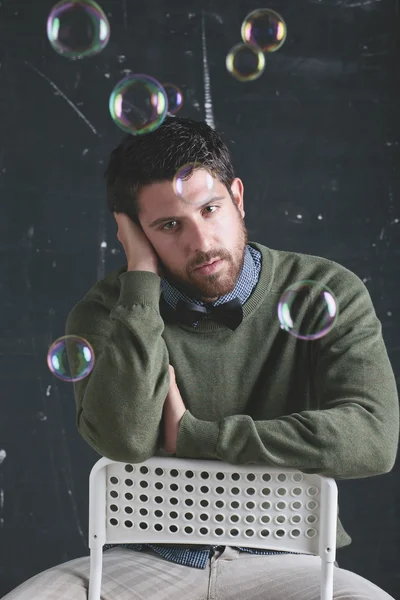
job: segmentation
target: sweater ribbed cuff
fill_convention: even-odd
[[[220,426],[218,422],[210,422],[196,419],[187,409],[180,422],[177,440],[176,456],[182,458],[192,458],[217,459],[216,450],[219,434],[219,430]]]
[[[160,289],[161,280],[159,276],[151,272],[143,271],[130,271],[121,274],[119,277],[121,284],[120,296],[117,305],[125,306],[129,308],[134,304],[148,304],[158,309],[159,305]]]

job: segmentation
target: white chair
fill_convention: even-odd
[[[131,464],[100,458],[92,468],[89,481],[89,533],[90,563],[89,600],[100,600],[103,546],[107,543],[155,543],[241,546],[319,555],[321,559],[321,600],[333,600],[333,573],[336,551],[337,504],[338,492],[335,480],[324,476],[306,474],[294,469],[283,469],[252,465],[234,465],[219,461],[184,459],[169,457],[153,457],[142,463]]]

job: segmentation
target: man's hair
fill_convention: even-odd
[[[196,168],[205,168],[227,188],[233,202],[234,200],[230,187],[235,176],[230,152],[219,134],[205,123],[182,117],[167,117],[157,129],[144,135],[127,135],[111,153],[105,175],[107,190],[107,203],[110,211],[127,214],[139,227],[138,215],[139,209],[137,198],[142,186],[165,181],[172,181],[180,168],[191,163],[196,163]],[[189,178],[194,170],[189,168],[184,171],[183,179]]]

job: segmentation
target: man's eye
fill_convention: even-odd
[[[176,221],[172,221],[168,222],[159,228],[162,230],[164,230],[168,224],[172,223],[176,223]],[[167,230],[169,230],[168,227]]]
[[[176,221],[170,221],[161,226],[159,229],[162,230],[170,231],[171,229],[172,228],[167,228],[165,227],[171,223],[176,223]],[[208,208],[217,208],[220,206],[216,205],[209,205],[204,208],[205,211]],[[209,213],[212,214],[214,213]]]

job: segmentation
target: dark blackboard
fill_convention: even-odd
[[[147,0],[104,0],[100,3],[111,21],[111,39],[104,52],[88,60],[71,62],[52,51],[45,33],[46,18],[53,4],[44,0],[0,0],[0,351],[0,596],[33,575],[55,564],[88,554],[88,473],[98,456],[76,432],[73,388],[52,376],[46,365],[47,348],[63,332],[68,311],[98,279],[125,262],[116,234],[116,224],[106,209],[103,173],[110,152],[123,135],[110,118],[107,101],[112,88],[128,71],[139,72],[180,85],[186,99],[180,115],[210,122],[223,133],[233,153],[236,171],[245,183],[244,203],[249,239],[275,248],[319,255],[339,262],[360,276],[370,291],[397,379],[400,374],[400,278],[400,218],[399,5],[397,0],[275,0],[267,5],[279,11],[287,22],[288,36],[283,48],[267,57],[266,72],[255,82],[239,83],[225,71],[225,53],[240,40],[240,25],[245,15],[256,6],[251,2]],[[400,489],[398,463],[390,474],[373,478],[338,482],[342,522],[353,538],[351,546],[338,551],[338,564],[371,580],[393,596],[400,599]]]

